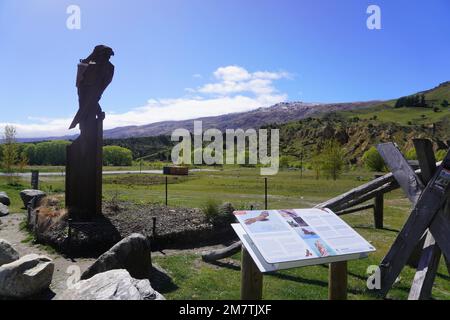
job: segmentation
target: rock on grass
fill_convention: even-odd
[[[10,198],[8,196],[5,192],[0,192],[0,204],[2,204],[6,206],[10,206],[11,202],[10,203]]]
[[[163,296],[152,288],[149,280],[139,280],[132,278],[126,270],[120,269],[118,270],[113,270],[98,274],[89,279],[78,282],[58,296],[57,295],[56,300],[164,300]]]
[[[5,205],[1,203],[0,204],[0,217],[7,216],[9,213],[9,208]]]
[[[31,297],[39,294],[48,289],[51,283],[54,270],[54,265],[51,259],[47,257],[34,254],[30,254],[19,259],[11,263],[0,266],[0,296],[8,298],[16,298],[18,299]]]
[[[13,247],[10,243],[5,240],[1,239],[0,240],[0,266],[5,265],[3,264],[8,264],[19,259],[19,254]]]

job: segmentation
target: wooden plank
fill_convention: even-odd
[[[382,194],[390,192],[399,188],[398,184],[395,181],[391,183],[374,190],[367,193],[357,198],[342,204],[333,211],[335,211],[339,210],[339,211],[343,210],[359,205],[368,201],[375,198],[378,194]]]
[[[409,162],[404,157],[396,146],[392,143],[385,143],[377,146],[378,151],[383,158],[385,162],[390,169],[401,188],[410,200],[414,207],[424,188],[424,184],[417,174],[410,166]],[[422,251],[426,236],[426,234],[424,234],[421,239],[416,245],[408,260],[407,264],[414,268],[418,267]],[[426,183],[432,178],[427,176],[427,177]],[[436,167],[435,161],[433,166]]]
[[[347,270],[347,261],[340,262],[332,263],[329,265],[329,300],[347,300],[348,275]]]
[[[436,161],[433,149],[432,142],[428,139],[414,139],[413,141],[416,151],[416,153],[421,171],[422,182],[426,185],[432,178],[436,171]]]
[[[341,216],[349,214],[366,210],[373,209],[374,207],[374,205],[365,205],[367,206],[358,207],[350,209],[337,212],[336,211],[336,215]]]
[[[411,300],[424,300],[430,298],[433,285],[440,259],[441,251],[432,234],[428,231],[425,237],[423,248],[418,263],[417,269],[410,291],[408,299]],[[414,144],[422,175],[422,181],[426,184],[429,182],[436,171],[436,161],[431,140],[425,139],[415,139]]]
[[[430,232],[428,232],[425,242],[421,258],[409,293],[408,300],[425,300],[431,298],[432,289],[437,270],[438,268],[441,255],[441,251],[439,247],[436,243],[434,238]]]
[[[392,143],[384,143],[378,145],[377,148],[378,151],[393,174],[396,180],[407,196],[413,204],[416,204],[418,199],[422,193],[423,188],[424,190],[424,185],[421,180],[415,172],[410,166],[407,161],[397,147]]]
[[[344,204],[345,204],[381,187],[387,187],[391,183],[395,183],[395,179],[392,173],[390,173],[360,186],[329,200],[317,205],[316,208],[328,208],[332,210],[335,210]]]
[[[381,290],[378,292],[384,297],[390,289],[407,261],[419,239],[430,225],[432,220],[443,206],[447,198],[450,194],[448,188],[444,189],[437,187],[437,183],[444,166],[450,166],[450,151],[446,157],[442,166],[437,171],[433,178],[424,190],[412,212],[388,253],[380,265],[381,275]]]
[[[441,210],[435,217],[430,227],[430,231],[435,239],[445,257],[447,261],[450,261],[450,203],[447,202],[446,210]]]
[[[389,192],[399,188],[399,186],[396,181],[393,174],[389,173],[379,178],[373,180],[369,182],[340,195],[326,201],[315,206],[317,208],[328,208],[334,211],[338,211],[343,210],[352,206],[351,203],[356,200],[371,193],[372,198],[366,199],[364,202],[373,198],[377,194],[373,191],[377,190],[383,193]],[[420,169],[415,171],[416,175],[421,175]],[[441,165],[442,161],[435,164],[437,166]],[[356,205],[363,203],[358,201]]]
[[[258,268],[254,262],[252,258],[244,246],[242,246],[241,279],[241,300],[262,300],[263,282],[263,275]]]

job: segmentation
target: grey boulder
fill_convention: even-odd
[[[34,254],[30,254],[19,259],[11,263],[0,266],[0,296],[8,298],[24,298],[31,297],[43,292],[48,289],[51,283],[54,270],[54,265],[51,259],[45,256],[41,256]]]
[[[87,280],[82,280],[76,283],[71,287],[56,297],[56,300],[165,300],[163,296],[152,288],[148,279],[142,280],[133,279],[126,270],[120,269],[118,270],[112,270],[102,273],[100,273]]]
[[[19,253],[14,249],[10,243],[2,239],[0,239],[0,266],[6,264],[8,264],[19,259]]]
[[[10,206],[11,202],[10,203],[10,198],[8,196],[5,192],[0,192],[0,204],[2,204],[6,206]]]
[[[102,255],[82,274],[81,279],[87,279],[99,273],[115,269],[125,269],[129,272],[131,276],[137,279],[144,279],[149,278],[152,267],[151,258],[151,249],[150,240],[140,234],[133,234],[128,237],[123,239]]]
[[[24,204],[24,208],[28,208],[28,204],[29,204],[31,200],[36,199],[36,202],[47,195],[42,191],[38,190],[28,189],[29,190],[24,190],[20,192],[20,196]]]
[[[9,213],[9,208],[5,205],[1,203],[0,204],[0,217],[7,216]]]

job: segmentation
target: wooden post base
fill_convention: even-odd
[[[263,275],[258,268],[254,262],[252,258],[244,246],[242,245],[241,275],[241,300],[262,300],[263,282]]]
[[[329,300],[347,300],[347,287],[348,283],[347,272],[347,261],[332,263],[329,266]]]

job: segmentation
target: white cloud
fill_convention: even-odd
[[[145,106],[132,109],[124,113],[116,113],[108,112],[106,105],[105,107],[107,114],[104,126],[105,130],[123,126],[136,125],[143,125],[161,121],[193,119],[198,117],[215,116],[228,113],[247,111],[261,107],[266,107],[287,100],[287,95],[278,91],[274,85],[274,81],[281,79],[288,79],[292,76],[285,72],[278,72],[258,71],[252,73],[239,66],[225,66],[217,69],[213,74],[217,82],[205,84],[197,89],[186,88],[187,96],[178,98],[158,99],[150,99]],[[76,130],[68,131],[67,129],[72,119],[72,117],[57,119],[28,119],[30,124],[18,123],[11,123],[17,128],[18,136],[23,138],[34,137],[44,137],[75,134]],[[4,126],[8,123],[0,123],[0,131]]]

